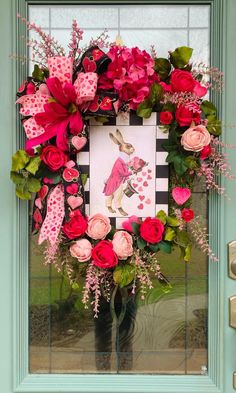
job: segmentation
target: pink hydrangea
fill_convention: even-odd
[[[118,92],[120,100],[128,104],[130,109],[136,110],[139,104],[144,101],[149,94],[151,85],[156,81],[158,81],[158,77],[154,70],[154,61],[150,55],[144,50],[142,51],[136,47],[132,48],[127,48],[118,46],[114,46],[109,50],[108,55],[112,60],[108,67],[107,72],[99,78],[99,87],[103,89],[114,88]]]

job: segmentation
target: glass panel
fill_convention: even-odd
[[[85,310],[82,302],[81,289],[84,285],[81,277],[80,289],[72,289],[63,275],[59,276],[54,267],[44,265],[43,248],[39,247],[35,236],[30,236],[30,295],[29,314],[30,326],[29,369],[31,373],[147,373],[174,374],[205,374],[207,370],[207,307],[208,279],[207,258],[197,249],[193,250],[191,263],[182,263],[177,252],[170,255],[160,253],[160,261],[163,273],[171,281],[172,289],[165,294],[160,289],[158,282],[154,280],[154,287],[147,295],[144,302],[138,292],[137,297],[128,296],[125,303],[121,305],[121,294],[117,293],[115,300],[116,319],[111,312],[109,304],[102,300],[99,319],[93,319],[92,309]],[[134,6],[101,6],[97,5],[83,6],[29,6],[29,15],[31,20],[46,28],[66,47],[70,33],[71,20],[76,18],[85,32],[83,45],[87,44],[92,36],[96,37],[107,27],[112,41],[119,33],[127,46],[137,46],[149,50],[151,44],[155,44],[159,56],[166,56],[168,51],[182,45],[190,45],[195,48],[194,59],[209,61],[209,6],[156,5]],[[193,195],[194,205],[207,221],[207,198],[203,186],[198,184]]]

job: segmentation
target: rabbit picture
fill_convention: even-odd
[[[111,139],[119,148],[120,153],[114,164],[112,168],[111,173],[105,184],[103,192],[106,197],[106,207],[110,213],[116,213],[116,208],[122,216],[128,216],[128,213],[123,210],[122,205],[122,201],[124,194],[124,184],[128,178],[133,174],[128,168],[128,163],[130,159],[130,155],[134,153],[135,150],[132,144],[125,142],[121,133],[117,128],[114,136],[111,132],[109,135]]]

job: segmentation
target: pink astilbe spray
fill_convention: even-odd
[[[113,45],[115,45],[115,43],[109,41],[109,35],[107,31],[107,29],[106,29],[96,38],[91,38],[90,42],[89,43],[89,47],[92,46],[98,46],[100,49],[109,48]]]
[[[201,218],[197,215],[194,220],[192,220],[188,225],[189,230],[190,228],[190,232],[196,244],[202,252],[209,256],[209,259],[215,262],[219,261],[219,259],[213,252],[209,244],[209,235],[206,227],[204,227],[201,223]]]
[[[37,58],[41,64],[46,66],[46,61],[48,57],[57,56],[65,56],[65,51],[63,47],[59,44],[57,40],[44,32],[41,27],[38,26],[34,23],[29,22],[26,18],[22,17],[19,13],[17,16],[22,22],[26,24],[28,31],[34,31],[40,36],[40,41],[33,39],[26,40],[27,44],[32,50],[32,61],[35,61],[35,58]]]
[[[225,177],[229,180],[234,180],[236,178],[231,172],[231,166],[225,153],[221,153],[219,147],[224,147],[224,145],[216,138],[212,136],[211,141],[212,150],[210,155],[207,161],[202,161],[201,166],[197,172],[198,177],[204,176],[206,182],[206,186],[208,190],[216,190],[219,195],[223,195],[225,192],[225,188],[221,187],[216,181],[216,175],[220,174]]]
[[[98,269],[94,264],[90,263],[87,268],[85,284],[83,291],[83,295],[82,302],[87,310],[89,302],[92,306],[94,313],[94,317],[98,318],[100,297],[103,295],[108,302],[110,300],[111,286],[111,273],[104,270]],[[90,295],[93,294],[93,298],[91,301]]]
[[[199,78],[200,75],[201,79],[201,84],[205,85],[208,89],[210,88],[215,91],[217,92],[221,92],[224,86],[223,79],[224,74],[216,67],[211,67],[207,65],[202,62],[194,64],[193,65],[191,72],[193,74],[194,78]]]
[[[68,46],[70,50],[69,53],[69,57],[76,59],[76,55],[77,56],[79,57],[82,51],[83,50],[79,48],[80,43],[83,39],[83,30],[79,28],[79,27],[76,20],[73,20],[72,25],[71,37],[71,41]]]
[[[194,94],[190,92],[177,92],[173,93],[169,92],[165,92],[161,102],[163,104],[171,103],[177,106],[177,107],[181,106],[185,106],[187,107],[194,112],[198,112],[201,113],[200,107],[201,101],[199,97]]]

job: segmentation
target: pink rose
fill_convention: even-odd
[[[133,215],[129,217],[126,221],[122,222],[122,226],[126,231],[133,232],[132,225],[130,224],[135,223],[136,223],[140,224],[141,222],[139,218],[137,216]]]
[[[181,143],[184,149],[188,151],[192,151],[197,152],[201,151],[205,146],[209,145],[211,138],[210,134],[206,128],[206,127],[202,125],[198,125],[198,126],[191,127],[184,132],[181,138]]]
[[[86,232],[92,239],[96,240],[100,239],[104,239],[106,236],[111,230],[110,219],[102,214],[99,213],[89,217],[88,224],[87,232]]]
[[[79,262],[84,262],[88,261],[91,257],[92,250],[92,246],[90,242],[86,239],[81,239],[77,241],[70,247],[70,252],[73,257],[77,258]]]
[[[128,232],[120,230],[121,231],[118,231],[114,234],[112,242],[114,251],[120,260],[124,260],[126,259],[133,254],[133,241],[132,237]]]

